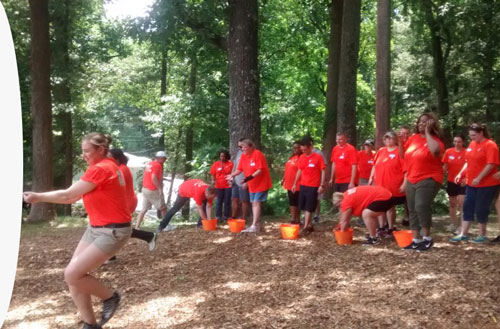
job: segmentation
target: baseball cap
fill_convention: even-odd
[[[364,145],[369,145],[373,146],[374,144],[374,142],[372,140],[368,139],[364,142]]]
[[[154,155],[157,157],[164,157],[166,158],[167,156],[165,152],[163,151],[159,151]]]

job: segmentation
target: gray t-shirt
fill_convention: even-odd
[[[238,150],[236,157],[233,162],[235,170],[237,169],[242,153],[242,151],[240,150]],[[244,179],[244,174],[242,173],[240,174],[234,178],[234,182],[239,186],[241,186]]]

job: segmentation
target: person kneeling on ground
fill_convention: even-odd
[[[349,228],[351,216],[361,216],[369,232],[369,235],[364,245],[373,245],[379,242],[376,236],[377,217],[383,214],[393,207],[393,201],[391,192],[385,188],[380,186],[359,186],[350,189],[343,193],[339,192],[334,192],[332,199],[334,206],[341,209],[340,229],[343,231]]]
[[[201,226],[201,220],[210,219],[211,213],[212,203],[217,194],[216,188],[198,179],[192,179],[184,182],[180,185],[177,197],[172,208],[167,213],[159,225],[156,232],[162,232],[168,225],[173,216],[192,198],[194,199],[198,209],[199,217],[198,226]]]

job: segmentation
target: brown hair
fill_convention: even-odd
[[[109,151],[110,145],[112,141],[111,135],[94,132],[90,133],[83,137],[83,141],[87,141],[88,142],[96,147],[102,146],[106,151],[107,152]]]
[[[216,188],[212,186],[208,186],[206,189],[206,194],[209,195],[215,195],[217,194],[217,190]]]
[[[488,139],[490,138],[490,137],[489,133],[485,124],[482,124],[474,123],[469,126],[468,131],[482,132],[484,137]]]
[[[442,139],[442,132],[441,132],[439,120],[437,116],[434,112],[423,112],[417,119],[415,125],[414,131],[415,133],[419,133],[418,128],[418,124],[420,120],[423,116],[426,116],[434,121],[433,125],[431,127],[431,134],[439,138],[440,139]]]

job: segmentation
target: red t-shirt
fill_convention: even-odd
[[[454,147],[446,150],[442,158],[442,162],[447,164],[447,181],[454,183],[455,178],[463,167],[465,163],[465,154],[466,150],[463,148],[461,152],[457,152]]]
[[[466,150],[465,156],[467,161],[466,178],[466,184],[471,186],[472,180],[477,177],[487,164],[493,164],[494,168],[481,180],[479,184],[473,187],[485,187],[499,185],[500,181],[492,177],[498,170],[497,167],[499,164],[499,152],[497,144],[490,138],[479,143],[472,141]]]
[[[348,190],[344,193],[344,197],[341,204],[342,213],[351,208],[352,208],[352,215],[357,216],[361,216],[363,210],[374,201],[381,201],[390,199],[393,195],[386,188],[379,186],[359,186]]]
[[[90,224],[97,226],[102,226],[114,223],[127,223],[131,221],[131,214],[128,210],[125,189],[125,181],[120,170],[113,159],[106,158],[93,165],[89,166],[80,180],[92,183],[96,185],[95,189],[83,195],[83,202],[88,215]]]
[[[215,177],[215,188],[222,189],[229,188],[231,187],[228,182],[226,178],[226,176],[231,174],[234,165],[233,162],[229,161],[224,162],[220,161],[215,161],[210,170],[210,174]]]
[[[358,155],[356,149],[351,145],[347,143],[344,147],[336,146],[332,149],[331,159],[332,163],[335,163],[335,183],[340,184],[345,183],[349,183],[351,179],[352,169],[352,165],[356,165],[358,162]]]
[[[269,169],[264,155],[258,150],[254,149],[250,155],[243,153],[240,159],[237,170],[242,170],[246,178],[251,175],[258,170],[261,169],[262,171],[258,176],[248,182],[248,186],[249,192],[254,193],[261,192],[269,190],[272,186],[271,178]]]
[[[284,181],[283,187],[287,190],[292,190],[293,184],[295,180],[298,169],[298,167],[299,155],[292,155],[285,164]],[[297,191],[301,190],[300,189],[301,180],[300,177],[296,185],[296,191]]]
[[[374,159],[375,172],[374,173],[374,185],[384,187],[391,192],[393,196],[398,197],[403,196],[406,194],[399,192],[399,189],[403,183],[404,179],[404,162],[399,155],[399,150],[397,146],[394,150],[390,151],[385,147],[381,147],[378,151]]]
[[[360,178],[369,179],[374,162],[374,158],[375,152],[371,151],[367,154],[365,150],[362,150],[358,152],[358,178]]]
[[[303,154],[299,157],[298,168],[302,171],[301,176],[301,185],[311,187],[319,187],[321,183],[321,172],[325,169],[325,165],[323,157],[317,153],[313,153],[309,155]]]
[[[133,178],[130,169],[124,164],[123,164],[118,165],[118,166],[123,175],[125,182],[125,187],[127,206],[128,209],[131,214],[134,212],[137,206],[138,200],[136,195],[134,191],[133,182]]]
[[[202,205],[204,200],[206,200],[205,191],[209,185],[201,180],[197,179],[192,179],[184,182],[180,185],[178,193],[182,197],[189,198],[193,198],[197,205]],[[207,201],[210,204],[212,204],[213,198]]]
[[[432,137],[439,145],[440,153],[437,157],[431,154],[428,148],[426,137],[419,134],[415,134],[410,137],[405,145],[405,153],[404,155],[405,169],[407,173],[407,178],[410,183],[415,184],[427,178],[431,178],[441,185],[445,177],[441,161],[441,156],[444,152],[444,143],[436,137]]]
[[[163,175],[163,169],[162,164],[157,161],[151,161],[145,168],[143,179],[143,187],[153,191],[157,189],[153,182],[152,178],[152,174],[155,174],[156,178],[161,182]]]

